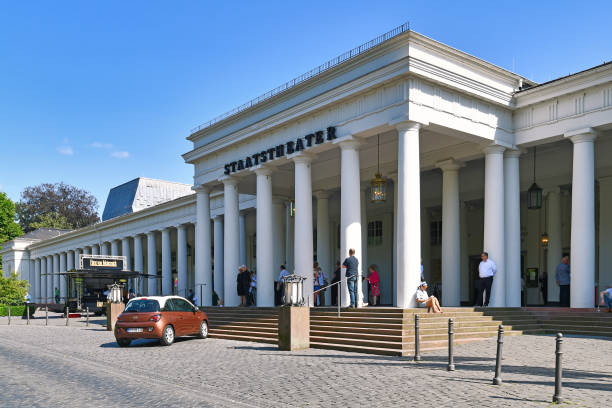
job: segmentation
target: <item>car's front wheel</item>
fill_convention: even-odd
[[[117,339],[117,344],[118,342],[119,347],[128,347],[131,343],[131,339],[123,339],[119,338],[121,339]]]
[[[198,338],[202,339],[206,339],[208,335],[208,324],[206,320],[202,320],[198,334]]]
[[[175,338],[175,334],[174,330],[172,326],[169,325],[164,328],[161,339],[160,340],[161,345],[165,346],[169,346],[173,343]]]

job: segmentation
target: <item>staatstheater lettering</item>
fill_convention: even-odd
[[[270,148],[253,154],[244,158],[225,164],[224,169],[224,174],[227,175],[270,161],[274,160],[287,155],[306,150],[311,147],[326,142],[332,141],[337,138],[335,127],[328,127],[325,131],[321,130],[282,144]]]

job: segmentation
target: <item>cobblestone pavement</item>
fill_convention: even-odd
[[[496,339],[455,346],[456,372],[446,372],[447,355],[445,350],[423,354],[423,361],[416,363],[409,359],[313,349],[294,353],[278,351],[273,345],[213,339],[180,339],[170,347],[161,347],[152,341],[138,341],[128,348],[118,348],[111,333],[101,327],[102,320],[98,318],[87,327],[76,319],[66,328],[64,319],[52,318],[48,327],[44,327],[44,319],[35,319],[30,326],[15,318],[9,327],[6,318],[0,318],[0,406],[5,407],[103,407],[135,405],[152,406],[287,407],[291,406],[352,407],[385,407],[421,405],[463,407],[547,406],[554,391],[555,336],[518,336],[505,338],[504,349],[503,386],[493,386]],[[612,406],[612,339],[567,337],[564,343],[564,396],[570,405],[584,407]]]

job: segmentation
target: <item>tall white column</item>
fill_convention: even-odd
[[[214,248],[214,290],[222,301],[223,300],[224,294],[224,227],[223,216],[219,215],[213,218],[214,224],[213,238]]]
[[[421,229],[421,263],[423,267],[424,276],[425,280],[429,280],[433,279],[431,267],[431,222],[430,209],[427,207],[421,207],[421,217],[420,221]]]
[[[89,247],[87,246],[83,248],[83,254],[92,254],[92,247]]]
[[[55,298],[55,288],[58,288],[60,291],[60,302],[62,301],[61,296],[62,298],[62,291],[60,282],[60,278],[59,274],[60,270],[60,258],[59,254],[54,254],[52,263],[53,265],[53,295]]]
[[[404,122],[397,125],[398,135],[398,150],[397,225],[397,306],[403,308],[416,307],[416,300],[415,296],[417,287],[420,282],[421,234],[420,217],[420,179],[419,134],[421,124],[414,122]]]
[[[460,205],[460,226],[461,232],[460,255],[459,264],[460,262],[461,280],[461,300],[465,302],[469,302],[473,299],[470,299],[470,273],[474,273],[469,268],[468,241],[469,236],[468,221],[468,206],[466,202],[462,202]]]
[[[329,210],[329,193],[326,191],[317,191],[315,195],[317,199],[317,260],[328,281],[331,282],[333,275],[333,266],[331,260],[330,227]],[[335,286],[325,291],[325,305],[331,305],[331,290],[338,290]]]
[[[273,235],[274,257],[273,278],[277,280],[280,269],[280,266],[285,263],[285,245],[286,241],[285,222],[285,206],[284,201],[280,198],[273,198]]]
[[[291,213],[291,203],[287,201],[286,206],[286,224],[286,240],[285,247],[286,253],[285,258],[287,271],[294,272],[295,268],[294,255],[294,241],[295,233],[294,235],[295,225],[295,217]]]
[[[32,295],[35,303],[42,303],[41,300],[41,258],[36,258],[34,262],[34,292]]]
[[[361,215],[360,178],[359,151],[359,142],[352,138],[338,143],[341,149],[341,205],[340,224],[341,248],[340,253],[341,263],[349,254],[349,249],[355,249],[355,256],[359,261],[361,267],[363,265]],[[350,305],[350,298],[345,273],[342,273],[342,306],[346,307]],[[362,306],[361,280],[361,268],[360,266],[357,281],[357,308]]]
[[[246,253],[246,213],[240,211],[239,222],[239,265],[246,265],[246,258],[247,260]]]
[[[144,261],[143,256],[142,235],[138,234],[133,237],[134,253],[134,271],[142,273],[145,272],[143,265]],[[137,288],[134,289],[137,294],[144,294],[144,284],[148,279],[140,277],[137,283]]]
[[[595,300],[594,289],[595,277],[595,173],[594,142],[596,135],[592,128],[588,128],[566,134],[565,137],[569,137],[573,144],[573,168],[572,191],[571,226],[571,246],[570,261],[571,267],[570,304],[572,308],[593,308]]]
[[[257,273],[257,297],[256,301],[258,307],[267,307],[274,306],[274,272],[273,226],[274,222],[273,217],[272,194],[272,171],[268,168],[262,167],[255,170],[256,176],[256,206],[257,210],[256,215],[256,251]],[[243,224],[241,223],[241,231]]]
[[[121,253],[125,258],[124,270],[132,270],[131,259],[130,242],[130,238],[128,237],[124,237],[121,241]]]
[[[493,280],[493,284],[489,307],[504,307],[506,303],[504,286],[506,285],[505,266],[504,197],[505,192],[504,183],[504,164],[503,155],[505,148],[498,145],[492,145],[485,148],[485,178],[484,231],[484,239],[483,250],[488,253],[490,259],[496,263],[497,267],[497,272]]]
[[[556,187],[547,192],[548,219],[547,232],[549,240],[547,254],[547,301],[552,302],[559,302],[560,287],[556,284],[556,268],[559,264],[563,253],[562,248],[562,221],[560,199],[560,189]],[[600,237],[600,247],[602,243],[601,236]],[[599,207],[603,210],[603,206]],[[603,252],[600,249],[600,254]]]
[[[443,172],[442,195],[442,254],[441,258],[442,268],[442,301],[444,306],[455,307],[460,306],[461,293],[460,276],[461,272],[460,267],[460,244],[461,240],[460,227],[459,175],[459,170],[463,164],[452,159],[449,159],[436,164]]]
[[[163,229],[161,233],[162,239],[162,295],[166,296],[174,294],[173,293],[172,266],[171,257],[171,251],[170,228],[168,227]]]
[[[42,256],[40,259],[41,286],[40,295],[41,301],[39,302],[44,303],[48,303],[48,282],[47,284],[48,277],[46,274],[48,273],[47,266],[47,257]]]
[[[303,291],[305,297],[310,297],[310,307],[313,302],[312,296],[313,288],[313,227],[312,204],[311,163],[312,157],[301,154],[293,158],[295,165],[295,201],[296,209],[295,213],[294,250],[295,274],[305,277]]]
[[[108,246],[107,242],[102,242],[100,245],[100,255],[109,255]]]
[[[119,254],[119,249],[118,240],[112,240],[111,243],[111,255],[114,256],[118,256]]]
[[[506,307],[521,307],[521,248],[520,203],[520,187],[519,158],[522,151],[516,150],[509,150],[504,153],[504,177],[505,199],[504,208],[505,214],[504,218],[505,240],[505,268],[506,280],[505,284],[506,294]]]
[[[80,248],[76,248],[74,251],[74,262],[73,260],[74,269],[80,269],[80,258],[81,250]]]
[[[188,296],[188,285],[187,262],[187,231],[185,223],[177,226],[177,268],[178,290],[178,296]],[[200,289],[201,288],[197,287],[195,289],[200,306],[202,302],[200,294],[204,292],[204,287],[200,293]],[[210,255],[210,246],[208,252]]]
[[[206,187],[200,186],[195,188],[196,194],[196,212],[195,239],[195,256],[194,291],[197,293],[200,305],[208,306],[212,306],[212,268],[211,249],[212,245],[211,241],[210,220],[210,190]],[[181,279],[179,275],[179,287],[181,287]],[[221,296],[220,292],[217,293]]]
[[[147,275],[149,275],[147,278],[147,288],[148,286],[147,295],[150,296],[154,296],[159,294],[158,288],[157,267],[156,237],[155,231],[148,231],[147,234]]]
[[[398,176],[397,172],[393,172],[388,176],[392,179],[393,185],[393,234],[392,269],[393,274],[392,279],[392,290],[393,294],[392,299],[392,304],[398,306],[397,297],[397,233],[397,229],[398,199]]]
[[[599,279],[598,286],[600,291],[612,284],[612,269],[608,266],[612,264],[612,176],[599,178],[599,255]]]
[[[54,289],[55,289],[54,282],[54,278],[53,255],[48,255],[46,264],[47,280],[47,293],[48,301],[52,303],[54,302],[54,294],[55,296]]]
[[[235,306],[239,305],[239,298],[237,294],[237,287],[236,282],[238,271],[240,265],[239,242],[240,233],[239,220],[239,203],[238,180],[234,178],[229,177],[223,179],[224,189],[224,284],[224,304],[227,306]]]
[[[66,254],[66,271],[69,271],[75,269],[74,258],[74,251],[67,251]]]
[[[100,245],[96,244],[93,244],[91,247],[91,254],[94,255],[99,255],[100,253]]]
[[[368,273],[369,261],[368,262],[367,239],[367,209],[366,205],[367,201],[366,192],[367,194],[367,188],[361,188],[360,193],[360,210],[361,232],[362,253],[360,265],[360,270],[361,276]],[[363,284],[363,279],[360,277],[358,281],[358,293],[360,297],[359,303],[362,307],[364,302],[368,302],[368,286]]]

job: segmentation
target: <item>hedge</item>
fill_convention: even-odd
[[[10,306],[11,314],[12,317],[18,317],[16,316],[26,317],[26,309],[25,305],[20,305],[22,306]],[[8,316],[8,310],[9,306],[4,305],[0,305],[0,316]],[[32,305],[29,306],[30,310],[30,316],[32,317],[36,309],[36,307]]]

